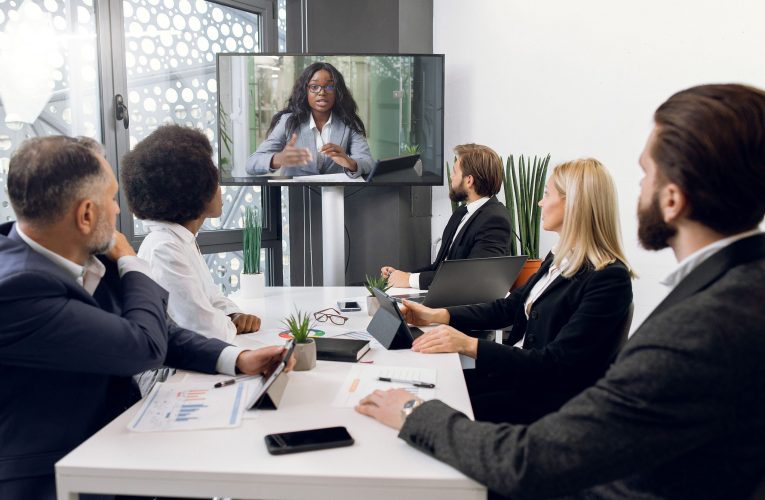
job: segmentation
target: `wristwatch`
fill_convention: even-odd
[[[417,407],[422,404],[423,401],[418,399],[412,399],[405,402],[401,411],[402,416],[402,420],[406,420],[406,419],[413,411]]]

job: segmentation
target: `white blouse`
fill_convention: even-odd
[[[194,234],[179,224],[154,221],[143,221],[150,232],[146,237],[140,247],[138,256],[148,262],[152,278],[169,292],[168,313],[174,322],[182,327],[199,333],[205,336],[231,342],[236,334],[236,328],[228,315],[241,312],[234,302],[224,296],[222,292],[214,283],[208,267],[199,251]]]

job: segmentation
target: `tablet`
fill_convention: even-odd
[[[261,385],[256,388],[248,399],[247,410],[253,410],[258,408],[258,407],[265,398],[263,397],[269,389],[284,371],[294,350],[295,344],[294,340],[289,340],[285,346],[286,348],[285,354],[275,370],[267,379],[263,378]]]

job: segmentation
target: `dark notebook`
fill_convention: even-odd
[[[317,350],[317,360],[356,362],[370,349],[370,344],[368,340],[328,338],[315,338]]]

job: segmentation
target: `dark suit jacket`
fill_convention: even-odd
[[[565,402],[592,384],[605,373],[622,339],[625,323],[632,300],[631,278],[627,269],[621,262],[614,262],[598,272],[586,266],[570,279],[558,276],[533,304],[527,321],[524,304],[535,284],[548,273],[554,257],[550,252],[536,274],[521,288],[516,290],[507,297],[490,303],[447,308],[450,314],[450,324],[459,330],[478,329],[499,329],[512,325],[512,335],[509,346],[486,340],[478,340],[475,378],[483,378],[483,390],[500,392],[505,389],[512,394],[506,402],[519,407],[519,412],[511,415],[524,415],[515,422],[530,421],[557,409]],[[511,346],[525,334],[523,349]]]
[[[399,435],[410,444],[452,465],[497,492],[516,498],[576,497],[580,498],[747,499],[765,473],[765,312],[762,301],[765,296],[765,235],[758,235],[735,242],[701,263],[672,291],[630,339],[604,377],[559,410],[528,426],[475,423],[438,401],[427,402],[411,414]]]
[[[454,234],[460,223],[464,212],[455,211],[450,218],[444,230],[438,255],[433,263],[411,272],[419,273],[420,289],[428,289],[440,264],[445,260],[483,258],[510,255],[511,229],[509,216],[505,207],[494,197],[492,197],[471,216],[458,234]],[[454,237],[454,244],[449,247]]]
[[[0,483],[7,498],[33,498],[26,490],[15,491],[7,485],[26,478],[38,483],[53,481],[54,463],[138,400],[140,396],[131,375],[163,365],[213,373],[220,353],[227,344],[168,324],[166,317],[167,292],[142,273],[129,271],[120,279],[116,265],[106,260],[107,272],[92,297],[59,266],[29,247],[9,223],[0,226],[0,379]]]

